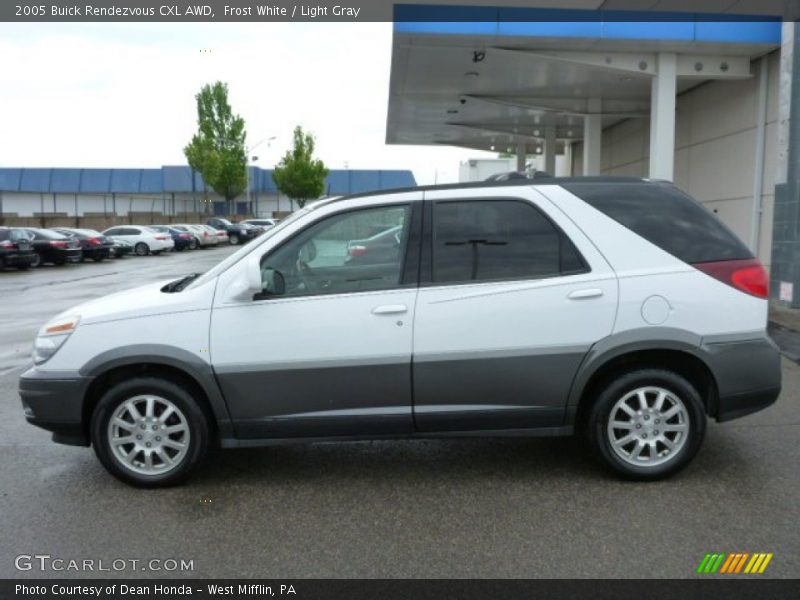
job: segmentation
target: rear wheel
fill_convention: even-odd
[[[42,265],[42,261],[41,256],[37,253],[35,253],[33,259],[30,263],[30,267],[34,268],[38,268]]]
[[[105,256],[100,255],[96,255],[92,257],[92,258],[94,262],[99,262],[103,261],[104,257]]]
[[[229,243],[232,245],[237,245],[240,243],[240,239],[238,235],[236,234],[231,234],[229,237]]]
[[[641,480],[654,480],[669,476],[686,466],[698,451],[704,437],[706,418],[702,400],[696,389],[683,377],[673,372],[659,369],[642,369],[623,374],[607,383],[600,392],[590,414],[588,422],[588,439],[595,453],[606,466],[625,478]]]
[[[143,242],[138,242],[134,247],[134,252],[139,256],[146,256],[150,252],[149,248],[147,244]]]
[[[107,470],[122,481],[139,487],[158,487],[172,485],[184,480],[202,459],[209,444],[209,425],[204,413],[184,387],[170,380],[153,377],[137,377],[116,385],[103,395],[93,413],[91,424],[91,439],[97,456]]]
[[[192,238],[189,243],[189,249],[193,250],[197,249],[198,245],[198,243],[196,239],[194,238]]]

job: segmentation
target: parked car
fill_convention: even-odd
[[[0,271],[4,270],[6,267],[13,266],[21,270],[28,270],[37,259],[36,253],[33,249],[32,245],[27,233],[23,229],[16,228],[0,227]]]
[[[347,261],[350,265],[363,264],[381,264],[395,259],[402,250],[402,236],[403,228],[400,224],[385,229],[367,238],[348,242],[347,249],[348,256]]]
[[[275,226],[281,221],[279,219],[269,218],[259,218],[255,219],[250,219],[244,220],[239,223],[244,224],[248,224],[258,226],[265,230]]]
[[[232,447],[319,440],[454,436],[584,435],[598,460],[623,477],[642,480],[662,479],[687,465],[701,446],[708,416],[722,423],[764,409],[777,400],[781,386],[781,355],[766,333],[769,288],[765,270],[749,249],[715,216],[671,184],[634,178],[606,177],[424,187],[313,203],[296,212],[276,229],[203,273],[151,284],[71,308],[45,324],[35,341],[34,366],[21,375],[19,386],[27,421],[55,432],[54,441],[92,446],[103,465],[116,477],[139,486],[168,485],[188,476],[211,444]],[[402,223],[401,253],[388,255],[385,262],[349,265],[344,238],[368,239],[376,223]],[[734,458],[760,465],[767,458],[746,448]]]
[[[95,230],[78,228],[59,228],[53,228],[53,230],[61,234],[76,240],[79,244],[82,251],[80,260],[90,259],[96,262],[99,262],[111,256],[111,250],[114,244],[113,240]]]
[[[33,228],[25,228],[24,230],[28,235],[36,255],[35,259],[31,266],[38,267],[45,263],[51,263],[58,266],[64,265],[68,262],[79,262],[82,256],[82,252],[78,241],[53,230]]]
[[[252,233],[254,238],[259,236],[263,233],[268,229],[262,226],[251,223],[241,223],[243,227],[247,228],[252,230]]]
[[[228,231],[220,229],[222,230],[213,230],[220,244],[221,243],[229,243]],[[205,226],[211,229],[210,226]]]
[[[132,244],[124,240],[120,239],[113,240],[113,245],[110,251],[110,256],[113,258],[118,259],[132,253],[134,249]]]
[[[241,243],[245,243],[257,237],[258,233],[253,229],[247,228],[240,224],[235,224],[226,219],[215,217],[207,220],[206,224],[217,230],[223,230],[228,233],[229,243],[232,245],[237,245]]]
[[[216,231],[203,225],[191,224],[177,224],[172,226],[180,231],[192,233],[199,247],[214,246],[219,244],[219,241],[216,235]]]
[[[145,256],[149,254],[157,255],[164,251],[169,251],[174,249],[174,243],[170,235],[156,231],[146,226],[125,225],[110,228],[103,232],[103,235],[111,237],[115,239],[122,239],[132,244],[134,249],[134,253],[139,256]]]
[[[178,251],[189,249],[193,249],[197,247],[197,240],[191,233],[181,230],[169,225],[154,225],[149,227],[158,232],[168,234],[170,235],[174,243],[174,249]]]

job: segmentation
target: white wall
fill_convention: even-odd
[[[0,192],[0,204],[3,214],[16,214],[21,217],[30,217],[40,213],[51,214],[58,213],[74,216],[82,216],[89,214],[101,214],[125,216],[132,212],[171,215],[179,215],[183,213],[203,212],[203,194],[177,193],[173,197],[172,193],[149,195],[111,194],[77,194],[71,194]],[[256,197],[258,201],[258,211],[261,216],[271,216],[273,211],[279,210],[277,194],[253,193],[251,197],[255,211]],[[285,197],[280,197],[280,211],[290,210],[290,201]],[[223,200],[215,194],[209,194],[210,202]],[[246,196],[242,195],[234,202],[246,202]]]
[[[704,204],[749,244],[752,218],[760,60],[755,60],[752,66],[753,77],[745,80],[708,82],[680,95],[677,100],[675,171],[675,184]],[[627,175],[647,177],[649,169],[649,119],[629,119],[603,131],[601,173],[608,175]],[[762,188],[763,206],[759,244],[757,254],[766,266],[770,262],[775,179],[778,168],[777,138],[780,51],[775,51],[768,56],[768,85],[764,175]],[[582,143],[576,143],[573,148],[572,173],[582,173]]]
[[[483,158],[479,159],[472,159],[460,162],[459,171],[459,182],[469,182],[482,181],[492,175],[499,173],[514,171],[516,170],[516,158]]]

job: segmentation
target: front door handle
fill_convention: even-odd
[[[590,298],[599,297],[603,295],[603,290],[598,288],[593,288],[591,289],[586,289],[576,290],[568,294],[568,298],[576,300],[582,299],[586,299]]]
[[[372,313],[377,315],[394,314],[406,313],[408,309],[406,305],[399,304],[397,305],[388,305],[378,306],[372,309]]]

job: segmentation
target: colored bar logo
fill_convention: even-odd
[[[699,574],[762,574],[766,569],[773,556],[773,553],[743,553],[706,553],[696,571]]]

